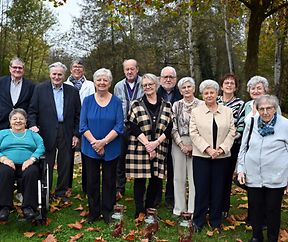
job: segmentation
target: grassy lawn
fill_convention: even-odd
[[[80,175],[80,169],[77,165],[75,168],[75,178],[73,186],[73,192],[71,196],[71,203],[48,215],[49,219],[48,225],[36,225],[30,222],[23,221],[19,221],[19,214],[15,211],[10,215],[8,223],[0,224],[0,241],[10,242],[23,241],[42,241],[46,239],[49,233],[54,235],[55,240],[45,240],[48,241],[76,241],[70,238],[75,235],[82,236],[77,241],[125,241],[123,237],[114,239],[111,235],[111,228],[102,221],[98,221],[92,225],[80,220],[87,219],[83,216],[87,210],[87,200],[81,192]],[[233,187],[232,204],[230,221],[224,221],[224,230],[217,234],[211,233],[208,226],[204,228],[202,232],[193,236],[193,241],[247,241],[251,236],[251,231],[247,230],[244,224],[240,224],[241,217],[248,211],[245,207],[246,201],[246,194]],[[176,221],[172,217],[170,212],[163,205],[158,209],[158,213],[160,220],[160,229],[156,235],[159,241],[169,241],[174,242],[178,241],[177,225],[168,225],[167,220]],[[125,214],[125,235],[129,234],[130,230],[135,230],[135,241],[140,241],[138,229],[135,225],[133,216],[134,214],[133,187],[133,181],[129,181],[126,185],[126,196],[122,198],[119,202],[127,207]],[[281,226],[283,229],[288,228],[288,212],[283,207],[282,218],[282,222]],[[81,229],[70,228],[68,224],[74,224],[81,221],[81,225],[77,224],[75,226]],[[57,203],[55,201],[52,207],[56,207]],[[27,234],[25,238],[25,232],[32,232]],[[284,202],[285,208],[288,203]],[[284,200],[288,200],[287,195]],[[91,227],[95,229],[92,231]],[[282,241],[288,241],[288,239]]]

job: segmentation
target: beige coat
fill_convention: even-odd
[[[189,131],[190,136],[193,143],[193,156],[196,156],[209,158],[210,156],[204,150],[209,147],[213,147],[213,131],[212,133],[213,125],[213,115],[218,128],[216,148],[223,148],[224,153],[216,158],[223,158],[231,156],[230,151],[233,144],[236,130],[234,124],[233,114],[231,109],[220,104],[218,106],[217,112],[213,114],[208,108],[205,104],[199,106],[192,110],[190,122]]]

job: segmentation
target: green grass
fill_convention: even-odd
[[[73,193],[71,197],[72,205],[54,213],[49,213],[49,218],[51,219],[51,223],[47,226],[37,225],[24,221],[19,221],[19,216],[15,210],[9,217],[9,222],[5,224],[0,224],[0,241],[10,242],[23,241],[43,241],[49,232],[54,234],[58,241],[69,241],[71,236],[73,236],[79,233],[83,233],[83,236],[77,241],[95,241],[96,238],[101,236],[107,241],[126,241],[122,238],[118,238],[118,239],[111,237],[111,228],[102,221],[98,221],[92,226],[85,222],[82,229],[76,230],[68,227],[68,224],[74,223],[84,218],[80,216],[80,212],[73,210],[81,204],[87,212],[87,200],[81,192],[80,175],[80,169],[76,165],[75,170],[75,178],[73,186]],[[239,239],[246,242],[251,236],[251,231],[246,231],[245,225],[239,225],[235,230],[223,231],[210,237],[205,233],[210,230],[207,225],[202,232],[193,236],[193,241],[235,241]],[[160,225],[160,229],[156,235],[159,240],[174,242],[178,241],[177,226],[171,226],[167,225],[163,222],[167,219],[174,220],[171,213],[162,205],[158,210],[159,217],[161,218]],[[127,209],[125,213],[125,234],[128,234],[131,229],[137,231],[134,222],[134,202],[131,198],[133,197],[133,182],[129,181],[126,185],[126,196],[121,199],[120,203],[125,205]],[[232,197],[232,203],[231,214],[241,214],[247,212],[246,209],[237,208],[240,203],[246,203],[246,201],[241,199],[246,196],[245,193],[235,193]],[[287,211],[283,210],[281,228],[288,228],[288,216]],[[25,238],[24,233],[30,231],[36,232],[34,236],[30,238]],[[100,232],[93,231],[91,232],[85,230],[90,227],[100,227]],[[79,193],[84,199],[81,201],[74,197]],[[59,232],[55,232],[56,228],[61,225],[62,226]],[[140,241],[140,240],[136,232],[135,241]],[[226,220],[223,225],[230,225]],[[46,234],[46,236],[38,237],[42,234]]]

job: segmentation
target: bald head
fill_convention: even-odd
[[[126,59],[128,60],[124,60],[123,65],[123,70],[126,78],[128,82],[134,82],[137,77],[138,73],[139,70],[137,61],[134,59]]]

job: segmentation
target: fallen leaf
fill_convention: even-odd
[[[24,237],[29,238],[31,238],[37,233],[33,231],[29,231],[31,232],[26,232],[24,233]]]
[[[100,232],[101,230],[101,228],[99,227],[94,227],[96,228],[90,227],[85,230],[89,232],[93,231]]]
[[[279,233],[280,241],[283,242],[287,242],[288,240],[288,232],[284,229],[280,229]]]
[[[137,227],[142,224],[143,220],[144,222],[145,214],[144,213],[140,213],[138,217],[138,218],[135,219],[135,226]]]
[[[82,211],[80,214],[81,217],[88,217],[89,213],[88,211]]]
[[[52,206],[51,204],[50,209],[51,214],[52,213],[56,213],[55,212],[60,210],[61,209],[56,206]]]
[[[236,242],[243,242],[241,239],[237,238],[236,237]]]
[[[246,231],[252,231],[252,226],[250,225],[246,225],[245,228]]]
[[[83,199],[80,194],[77,194],[74,198],[79,200],[82,201]]]
[[[102,236],[98,237],[97,237],[94,242],[108,242],[106,240],[102,238]]]
[[[68,188],[65,194],[65,196],[70,197],[71,197],[72,193],[72,189],[70,188]]]
[[[46,238],[46,239],[41,242],[57,242],[57,239],[55,235],[51,234],[49,234]]]
[[[144,239],[146,238],[142,239],[141,238],[140,242],[149,242],[149,239]]]
[[[224,226],[221,228],[225,231],[231,230],[235,230],[235,226]]]
[[[80,238],[84,236],[84,234],[83,233],[79,233],[73,236],[70,236],[70,238],[69,242],[74,242],[78,240]]]
[[[210,231],[207,231],[206,235],[210,237],[212,237],[214,235],[213,231],[209,230]]]
[[[241,214],[235,215],[236,220],[243,221],[245,221],[247,218],[247,213],[243,213]]]
[[[49,226],[51,224],[52,220],[51,218],[47,218],[45,222],[45,226]]]
[[[60,225],[53,230],[53,234],[57,233],[62,231],[62,225]]]
[[[41,238],[46,237],[50,234],[51,234],[51,232],[47,232],[45,233],[39,233],[38,232],[37,237]]]
[[[82,224],[86,222],[86,219],[82,219],[78,222],[80,222],[80,224]]]
[[[248,197],[246,196],[242,197],[241,196],[241,200],[246,201],[248,201]]]
[[[83,211],[84,209],[84,208],[81,203],[77,208],[73,209],[76,211]]]
[[[161,239],[157,239],[156,242],[170,242],[167,240]]]
[[[68,224],[68,227],[71,228],[79,230],[84,226],[78,221],[77,221],[73,224]]]
[[[129,234],[123,237],[124,240],[129,241],[134,241],[135,239],[135,231],[134,230],[130,230]]]
[[[172,221],[168,219],[167,219],[163,221],[165,224],[173,227],[177,224],[176,223],[175,221]]]
[[[237,208],[243,208],[248,209],[248,203],[244,203],[246,204],[239,204]]]
[[[127,197],[126,196],[125,201],[132,201],[135,200],[131,197]]]

